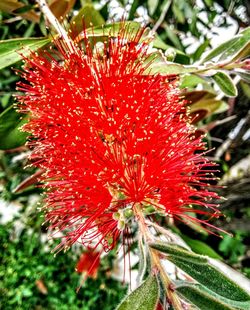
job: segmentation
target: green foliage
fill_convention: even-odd
[[[208,289],[225,298],[229,299],[229,300],[245,302],[246,301],[250,302],[250,295],[242,288],[228,276],[223,273],[217,268],[212,264],[208,257],[196,254],[176,245],[168,243],[155,243],[150,245],[155,249],[164,253],[168,254],[167,258],[173,263],[197,281]]]
[[[73,18],[71,23],[72,27],[73,34],[78,34],[82,32],[83,24],[83,20],[84,22],[84,26],[87,28],[95,26],[101,26],[105,24],[105,21],[101,14],[97,11],[91,3],[86,3],[80,10],[77,15]]]
[[[177,286],[177,291],[183,296],[190,302],[202,310],[232,310],[236,309],[243,310],[248,310],[250,306],[250,301],[244,302],[239,302],[224,298],[212,291],[207,289],[205,286],[198,284],[186,283],[182,283]]]
[[[246,45],[248,45],[249,41],[249,28],[248,27],[245,31],[231,39],[223,43],[211,51],[206,56],[203,60],[203,62],[211,61],[213,59],[218,57],[219,55],[221,60],[224,60],[229,57],[233,57],[243,50],[245,50]]]
[[[127,296],[125,298],[121,303],[116,309],[117,310],[131,310],[129,309],[138,310],[154,310],[157,304],[159,297],[157,280],[155,276],[149,276],[139,287]]]
[[[237,89],[230,77],[225,73],[223,72],[217,72],[216,74],[212,76],[213,79],[223,92],[226,96],[230,97],[234,97],[237,96]]]
[[[218,259],[222,259],[222,257],[217,253],[213,250],[213,248],[208,245],[204,242],[187,237],[189,236],[181,235],[182,239],[190,246],[191,250],[198,254],[205,255],[206,255],[212,258]]]
[[[96,280],[88,279],[77,294],[76,291],[80,283],[80,277],[75,271],[75,267],[77,259],[76,255],[71,251],[64,253],[60,253],[55,257],[49,251],[55,247],[56,241],[49,245],[47,240],[45,245],[41,240],[41,233],[30,228],[22,231],[16,234],[12,224],[0,225],[0,235],[1,243],[3,248],[0,255],[0,307],[7,310],[12,309],[68,309],[99,309],[112,310],[122,297],[126,288],[119,283],[105,275],[105,270],[99,272],[99,276]],[[39,227],[41,221],[39,220]]]
[[[199,125],[206,131],[216,125],[217,113],[241,104],[244,100],[241,91],[248,97],[250,76],[249,71],[242,71],[243,61],[250,56],[250,29],[243,14],[239,14],[239,8],[245,8],[245,1],[213,0],[201,0],[199,7],[190,0],[161,1],[157,0],[136,0],[132,1],[120,0],[120,8],[127,10],[130,22],[126,22],[130,32],[136,34],[141,25],[135,18],[141,18],[140,11],[145,10],[149,16],[148,21],[151,28],[163,17],[162,21],[158,28],[152,46],[161,50],[154,53],[155,59],[150,67],[149,73],[172,74],[179,74],[184,95],[190,107],[190,115],[198,115]],[[114,309],[125,293],[125,288],[107,276],[113,257],[104,259],[97,280],[88,280],[77,295],[75,291],[79,284],[80,277],[74,270],[77,258],[74,252],[60,253],[55,257],[48,251],[48,242],[42,243],[40,227],[42,220],[28,213],[22,233],[16,235],[13,224],[0,225],[0,236],[3,246],[0,256],[1,261],[0,274],[0,309],[86,309]],[[242,244],[249,236],[249,232],[243,233],[237,231],[234,239],[226,235],[222,241],[213,243],[208,236],[192,236],[187,229],[183,238],[195,253],[183,249],[156,245],[162,251],[167,254],[169,259],[201,284],[177,283],[176,290],[185,299],[200,309],[242,309],[246,310],[250,308],[248,294],[235,283],[211,264],[209,258],[194,253],[220,258],[219,252],[228,263],[233,264],[250,276],[250,267],[243,267],[240,263],[247,253],[247,244]],[[0,40],[0,77],[1,99],[0,130],[0,149],[6,150],[24,145],[26,135],[17,129],[25,122],[25,118],[21,119],[11,106],[14,100],[11,96],[15,91],[15,84],[18,79],[8,66],[12,65],[21,66],[21,54],[28,56],[30,52],[46,46],[51,40],[47,35],[44,18],[39,16],[38,11],[29,1],[4,1],[0,2]],[[71,27],[73,32],[82,33],[82,16],[85,15],[86,32],[93,42],[102,41],[109,35],[116,37],[121,23],[107,24],[106,20],[113,20],[109,0],[102,8],[99,1],[50,0],[50,8],[57,17],[69,14],[63,24]],[[9,154],[1,150],[0,158],[2,198],[10,201],[14,199],[28,205],[29,195],[42,191],[32,186],[20,193],[12,192],[22,181],[34,173],[34,169],[22,170],[28,160],[14,162],[13,158],[20,153]],[[151,276],[121,303],[118,309],[153,309],[158,299],[158,284],[155,277]],[[218,27],[228,27],[230,22],[226,16],[230,16],[244,30],[211,51],[211,26],[216,23]],[[236,97],[237,89],[230,76],[236,74],[245,80],[238,94],[240,99],[229,99],[223,97]],[[222,132],[230,132],[223,127],[221,131],[209,133],[209,137],[223,140],[227,138]],[[187,37],[198,44],[194,52],[188,53],[189,43],[184,42]],[[223,159],[221,164],[229,170],[233,162]],[[219,86],[222,100],[217,98],[218,93],[214,91],[214,84]],[[234,218],[237,212],[229,208],[230,219]],[[215,224],[224,228],[227,222],[223,220]],[[80,12],[74,17],[71,10],[72,7]],[[237,147],[237,159],[240,159],[241,149]],[[223,122],[227,115],[222,113],[219,119]],[[242,212],[249,214],[248,204]],[[148,30],[142,40],[149,38]],[[47,289],[47,293],[43,292],[42,285]],[[227,113],[236,114],[235,110]],[[87,28],[93,23],[94,27]],[[53,242],[52,249],[57,243]]]
[[[16,112],[13,107],[9,107],[9,108],[4,110],[4,111],[0,116],[0,149],[3,150],[15,148],[20,146],[24,144],[26,140],[28,134],[20,131],[20,127],[26,123],[26,116],[23,116]]]
[[[229,263],[235,263],[238,261],[238,257],[244,254],[246,247],[243,243],[242,245],[242,236],[238,231],[234,237],[228,236],[230,235],[225,235],[222,241],[220,242],[219,249],[227,258],[228,256]]]
[[[0,41],[0,69],[1,69],[13,64],[22,59],[23,56],[27,56],[26,57],[30,55],[31,51],[35,51],[44,46],[50,42],[50,39],[46,38],[21,38],[17,39],[11,39],[3,41]]]

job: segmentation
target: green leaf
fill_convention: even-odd
[[[163,63],[156,62],[158,63],[152,63],[152,65],[146,71],[146,75],[147,73],[154,74],[160,74],[169,75],[174,74],[178,75],[187,73],[191,73],[196,71],[199,70],[195,67],[190,66],[186,66],[179,64],[167,62],[161,62]]]
[[[181,63],[189,64],[189,56],[187,55],[183,52],[176,48],[165,43],[158,34],[155,34],[153,42],[153,47],[164,50],[173,49],[176,53],[176,61],[180,62]]]
[[[133,20],[135,14],[137,9],[138,8],[140,4],[140,0],[133,0],[130,10],[128,18],[128,20]]]
[[[35,51],[47,44],[51,41],[50,39],[46,38],[20,38],[22,39],[17,38],[19,39],[14,39],[4,40],[0,41],[0,69],[2,69],[8,66],[13,64],[22,59],[21,53],[24,56],[29,56],[31,52],[31,51]]]
[[[175,18],[176,18],[179,23],[184,24],[185,22],[185,16],[183,12],[180,8],[180,5],[178,0],[176,2],[175,0],[172,6],[173,13]]]
[[[126,297],[116,309],[117,310],[154,310],[156,307],[159,297],[159,293],[157,280],[155,276],[149,276],[139,287]]]
[[[237,96],[237,89],[229,75],[223,72],[217,72],[216,74],[212,76],[212,78],[219,87],[224,94],[229,97],[233,97]]]
[[[237,41],[233,44],[229,45],[227,50],[221,55],[220,60],[230,59],[234,58],[232,59],[236,60],[249,54],[249,49],[250,49],[249,45],[250,37],[250,27],[247,28],[239,34],[239,37]],[[238,57],[235,55],[239,55]]]
[[[250,55],[250,42],[247,43],[247,44],[242,47],[243,48],[239,50],[230,61],[233,62],[235,62],[246,57],[249,57]]]
[[[126,28],[128,33],[136,35],[138,32],[142,27],[140,23],[133,21],[127,21],[125,22],[117,22],[110,24],[106,24],[102,26],[91,27],[87,29],[85,31],[88,37],[88,38],[95,37],[95,39],[99,39],[102,40],[106,37],[110,36],[115,38],[116,37],[117,37],[122,27]],[[179,50],[167,44],[156,34],[153,41],[153,47],[160,49],[166,50],[170,48],[175,50],[176,53],[178,57],[179,58],[185,63],[189,63],[189,58],[186,54]],[[141,41],[151,38],[150,31],[148,27],[143,34]],[[85,34],[81,32],[78,37],[79,41],[84,38]],[[74,29],[72,25],[72,30]]]
[[[86,28],[90,28],[94,26],[101,26],[105,24],[105,21],[101,14],[97,11],[91,3],[86,3],[72,20],[71,25],[72,33],[73,35],[77,34],[81,32],[83,28],[83,23]]]
[[[236,233],[234,237],[233,237],[226,235],[224,237],[221,241],[219,245],[219,250],[223,253],[228,257],[229,257],[229,261],[232,265],[232,263],[237,263],[238,261],[238,257],[243,255],[246,249],[246,247],[243,243],[242,245],[242,238],[240,234]]]
[[[206,0],[204,1],[207,6],[210,7],[213,5],[213,0]]]
[[[250,296],[245,290],[210,263],[209,258],[205,256],[202,256],[186,250],[186,249],[176,245],[167,243],[153,243],[151,247],[167,254],[168,254],[168,260],[170,261],[189,275],[194,279],[212,291],[226,298],[235,300],[236,301],[250,301]]]
[[[201,56],[209,45],[210,43],[210,41],[206,39],[197,49],[193,54],[192,56],[193,60],[194,61],[195,61],[199,60]]]
[[[125,22],[117,22],[110,24],[106,24],[103,26],[98,26],[93,28],[93,27],[86,29],[86,33],[88,37],[101,37],[101,38],[109,36],[113,37],[117,37],[121,29],[121,28],[125,27],[126,28],[128,33],[133,34],[135,35],[141,28],[141,24],[137,22],[131,21],[127,21]],[[148,36],[149,28],[147,32],[146,30],[144,34],[143,33],[142,40],[144,40]],[[84,37],[84,34],[79,34],[83,37]]]
[[[151,247],[159,251],[170,255],[167,257],[175,256],[179,258],[187,258],[188,260],[202,264],[202,263],[206,263],[207,259],[206,256],[202,256],[194,253],[194,252],[189,251],[188,252],[186,248],[170,243],[159,242],[155,243],[151,243],[150,246]]]
[[[199,84],[207,84],[206,80],[203,78],[197,75],[193,74],[187,74],[183,76],[182,75],[181,81],[180,88],[191,88],[195,87]]]
[[[197,288],[195,287],[184,286],[177,288],[177,291],[186,299],[191,303],[196,306],[201,310],[233,310],[233,308],[221,302],[220,300],[216,299],[210,295],[203,292]]]
[[[250,301],[244,302],[235,301],[227,298],[225,298],[208,289],[203,285],[185,282],[183,282],[179,285],[177,285],[176,290],[185,298],[190,302],[197,306],[201,309],[208,310],[206,309],[216,310],[233,309],[250,310]]]
[[[3,150],[15,148],[23,145],[25,142],[28,134],[20,131],[19,129],[22,125],[26,123],[26,118],[17,113],[12,106],[8,108],[4,112],[0,114],[0,149]]]
[[[240,84],[242,89],[244,93],[247,97],[249,100],[250,98],[250,85],[247,83],[243,81],[241,81]],[[250,73],[249,75],[249,84],[250,82]]]
[[[221,55],[220,60],[224,60],[230,58],[234,59],[235,61],[235,55],[239,54],[238,58],[239,57],[241,56],[241,52],[248,46],[250,38],[250,27],[248,27],[238,35],[231,39],[223,43],[209,53],[202,61],[202,63],[209,61],[215,58],[220,55]]]
[[[250,71],[244,71],[246,72],[238,71],[236,72],[237,74],[238,75],[246,82],[250,84]]]
[[[35,7],[33,4],[28,4],[30,5],[26,5],[16,9],[12,11],[12,14],[22,14],[27,12],[31,10]]]
[[[165,28],[168,39],[173,43],[176,48],[182,51],[184,50],[184,49],[181,42],[179,38],[173,29],[167,25],[165,25],[165,27],[163,28]]]
[[[181,238],[189,245],[192,250],[193,251],[198,254],[206,255],[212,258],[218,259],[222,259],[222,257],[217,253],[209,246],[205,243],[199,240],[192,239],[187,236],[183,235],[181,235]]]
[[[157,8],[159,0],[149,0],[147,1],[148,5],[149,15],[152,16]]]
[[[238,39],[238,37],[237,37],[230,39],[230,40],[223,43],[216,48],[211,51],[202,61],[202,63],[208,62],[209,61],[213,59],[221,54],[225,51],[227,50],[230,45],[236,43]]]
[[[191,113],[195,113],[201,110],[204,111],[206,111],[206,115],[203,116],[206,117],[211,114],[216,113],[216,112],[219,113],[226,111],[228,108],[228,106],[224,101],[220,100],[216,100],[214,96],[213,98],[212,98],[201,100],[190,105],[190,111]]]
[[[174,48],[175,51],[179,51],[180,53],[180,51],[169,45],[164,42],[159,35],[156,34],[154,38],[153,45],[153,47],[161,49],[166,50],[170,48]],[[182,54],[184,53],[182,52],[181,52]]]

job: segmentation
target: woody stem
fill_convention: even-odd
[[[63,39],[70,53],[73,53],[74,51],[74,46],[66,31],[61,25],[55,16],[50,9],[48,5],[46,0],[36,0],[36,1],[39,6],[41,11],[44,15],[48,22],[54,27],[57,32]]]
[[[157,250],[151,248],[148,244],[149,243],[154,241],[154,237],[151,233],[145,221],[144,215],[142,211],[141,210],[140,205],[135,205],[134,210],[137,216],[140,233],[141,233],[143,237],[148,248],[149,253],[151,258],[152,267],[158,270],[161,279],[164,285],[164,288],[169,301],[172,305],[175,310],[182,310],[183,308],[180,300],[178,296],[173,289],[174,285],[170,279],[161,263],[160,254]]]

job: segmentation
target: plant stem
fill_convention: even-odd
[[[66,31],[61,25],[57,19],[51,11],[46,1],[47,0],[36,0],[41,10],[45,17],[48,21],[55,29],[58,33],[63,39],[68,48],[70,53],[74,53],[74,46],[71,39],[68,36]]]
[[[175,292],[174,288],[174,284],[173,284],[165,271],[160,259],[160,254],[157,250],[153,249],[149,246],[148,245],[149,242],[153,242],[154,241],[154,237],[151,233],[145,221],[145,219],[142,211],[139,205],[135,205],[134,210],[137,216],[140,232],[141,234],[144,238],[145,242],[147,245],[150,256],[151,257],[152,267],[158,270],[166,292],[166,294],[170,303],[171,303],[175,310],[181,310],[183,309],[182,304],[178,296]]]
[[[163,9],[162,10],[160,17],[154,26],[152,30],[153,33],[156,33],[157,29],[160,27],[163,22],[168,11],[172,2],[171,0],[170,0],[168,1],[167,1]]]

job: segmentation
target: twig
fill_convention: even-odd
[[[201,127],[200,130],[209,131],[211,131],[214,127],[219,126],[236,118],[237,117],[236,115],[232,115],[232,116],[227,117],[221,120],[219,120],[212,122],[207,125]],[[221,143],[222,142],[224,141],[220,139],[221,140],[216,140]],[[217,138],[215,138],[214,141],[216,141],[215,139]],[[213,139],[211,138],[210,138],[211,140]]]
[[[145,223],[149,226],[155,227],[153,228],[160,233],[172,242],[174,242],[179,245],[188,249],[190,249],[187,245],[181,238],[170,231],[162,227],[156,223],[150,221],[146,219],[145,218]]]
[[[45,0],[36,0],[42,12],[51,25],[52,25],[61,37],[62,37],[68,48],[70,53],[74,53],[74,44],[72,40],[68,37],[67,33],[63,27],[61,25],[57,19],[51,11],[47,4]]]
[[[224,142],[217,150],[215,154],[215,159],[218,160],[221,158],[221,157],[225,152],[233,143],[237,144],[237,143],[243,136],[246,130],[246,128],[249,128],[250,120],[250,110],[245,118],[240,120],[235,128],[233,128],[228,135],[228,137]]]
[[[161,25],[164,20],[170,6],[172,1],[170,0],[168,1],[167,1],[158,20],[152,29],[152,32],[155,33],[156,33],[157,30]]]
[[[171,281],[162,265],[160,256],[161,254],[156,250],[151,247],[147,244],[154,241],[154,237],[151,233],[145,221],[145,219],[142,211],[141,210],[140,206],[136,206],[135,205],[134,210],[137,216],[140,234],[142,235],[149,252],[151,259],[153,269],[154,268],[158,271],[162,281],[164,285],[164,288],[170,304],[172,304],[173,308],[176,310],[181,310],[183,309],[181,300],[180,299],[176,293],[174,289],[174,285]]]

